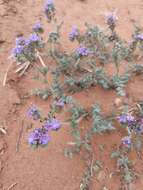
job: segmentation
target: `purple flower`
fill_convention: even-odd
[[[127,114],[127,121],[130,122],[134,122],[135,121],[135,117],[130,114]]]
[[[122,138],[122,144],[127,147],[130,147],[131,145],[131,137],[130,136],[126,136]]]
[[[112,30],[115,28],[117,20],[118,20],[118,17],[117,17],[115,12],[110,12],[112,13],[108,13],[106,16],[106,22]]]
[[[33,31],[36,32],[43,32],[43,28],[41,23],[39,22],[37,22],[33,27]]]
[[[25,38],[23,36],[19,36],[21,37],[16,38],[16,43],[15,41],[16,45],[16,46],[20,46],[25,45]]]
[[[139,34],[135,36],[135,39],[141,41],[143,41],[143,34]]]
[[[28,141],[30,145],[45,145],[49,143],[50,139],[50,137],[46,131],[41,128],[38,128],[34,130],[29,136]]]
[[[40,119],[41,116],[39,111],[36,106],[32,106],[28,111],[27,113],[28,117],[32,118],[32,119],[36,120]]]
[[[23,36],[19,36],[21,37],[16,38],[15,44],[16,44],[15,48],[12,49],[12,53],[14,57],[17,57],[21,55],[24,51],[25,40]]]
[[[69,34],[69,38],[72,42],[73,41],[79,36],[79,32],[76,26],[73,26],[71,32]]]
[[[124,114],[117,117],[117,118],[119,122],[123,124],[127,123],[127,119],[126,114]]]
[[[90,53],[89,49],[83,46],[79,46],[81,47],[77,48],[76,52],[77,52],[79,56],[88,56]]]
[[[34,43],[37,43],[41,41],[40,35],[39,37],[36,33],[33,33],[33,35],[32,33],[26,41],[26,45],[28,46]]]
[[[23,52],[24,51],[24,47],[20,45],[16,46],[14,49],[13,47],[12,53],[14,57],[20,56]]]
[[[63,108],[65,104],[63,100],[61,99],[57,100],[54,102],[54,105],[58,107]]]
[[[53,118],[48,120],[47,120],[45,124],[42,126],[47,130],[52,130],[56,131],[61,128],[61,124],[57,119]]]
[[[45,5],[44,10],[46,16],[49,21],[51,21],[52,17],[54,16],[55,8],[54,4],[52,0],[48,0]]]
[[[47,0],[46,5],[49,6],[53,6],[54,5],[53,0]]]
[[[12,52],[12,56],[14,56],[17,60],[17,61],[22,63],[28,61],[32,62],[31,61],[35,60],[36,56],[36,54],[34,53],[36,53],[35,49],[41,47],[40,45],[42,44],[42,40],[40,36],[37,35],[39,34],[34,33],[30,35],[28,39],[25,40],[25,38],[21,36],[22,37],[16,38],[16,44],[15,48],[13,48]]]
[[[130,123],[135,121],[134,115],[133,117],[131,114],[123,114],[118,117],[117,118],[120,123],[125,124],[129,122]]]
[[[140,119],[136,120],[136,124],[135,127],[136,125],[135,131],[138,133],[143,133],[143,119],[142,118],[138,118]]]

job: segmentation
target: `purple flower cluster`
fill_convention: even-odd
[[[44,12],[49,22],[51,21],[55,14],[55,8],[54,4],[52,0],[48,0],[45,5],[44,8]]]
[[[143,34],[139,34],[135,36],[135,39],[139,41],[143,41]]]
[[[24,47],[19,45],[17,46],[14,48],[13,47],[12,53],[14,57],[18,57],[19,55],[23,54],[24,50]]]
[[[43,28],[41,23],[39,22],[37,22],[33,27],[33,31],[37,33],[39,33],[37,32],[41,33],[43,32]]]
[[[56,131],[60,129],[61,128],[61,124],[56,118],[52,117],[53,118],[50,118],[45,121],[45,118],[43,121],[44,122],[41,128],[38,128],[34,129],[34,131],[29,135],[28,139],[28,143],[31,145],[44,145],[48,144],[51,139],[49,135],[49,131]],[[39,120],[42,121],[41,113],[40,115],[39,111],[36,106],[32,106],[28,111],[27,113],[28,117],[29,117],[35,120]]]
[[[129,113],[125,114],[123,114],[118,117],[117,118],[120,123],[127,126],[131,132],[133,130],[137,132],[136,130],[139,123],[135,117]]]
[[[32,106],[28,111],[27,113],[28,117],[34,119],[35,120],[39,120],[41,117],[40,113],[36,106]]]
[[[61,99],[54,101],[54,105],[59,108],[63,108],[65,104],[63,100]]]
[[[51,130],[56,131],[61,128],[61,124],[57,119],[53,118],[52,118],[48,120],[44,123],[43,127],[48,131]]]
[[[79,34],[79,32],[76,26],[73,26],[71,32],[69,34],[69,38],[72,42],[73,41],[78,38]]]
[[[36,146],[41,145],[47,145],[48,144],[50,140],[50,136],[48,134],[45,130],[41,128],[38,128],[34,130],[29,136],[28,141],[30,145],[38,145]]]
[[[32,33],[26,40],[24,37],[20,37],[16,38],[15,48],[12,50],[12,54],[18,61],[19,62],[30,61],[33,59],[35,59],[35,49],[41,47],[42,41],[42,40],[38,34],[36,33]]]
[[[15,48],[13,48],[12,53],[14,56],[15,57],[16,57],[24,53],[25,39],[23,36],[19,36],[21,37],[16,38],[15,44],[16,44]]]
[[[41,42],[41,38],[38,34],[34,33],[30,35],[28,39],[27,39],[25,44],[28,46],[32,46],[30,45]]]
[[[127,124],[135,121],[135,117],[130,114],[123,114],[118,117],[118,121],[122,124]]]
[[[21,37],[16,38],[16,46],[24,46],[25,44],[25,38],[23,36],[19,36]]]
[[[115,30],[114,29],[116,25],[116,21],[117,23],[118,18],[115,13],[116,12],[110,12],[112,13],[108,13],[106,16],[106,22],[111,30]]]
[[[133,125],[130,126],[131,129],[135,131],[135,132],[140,134],[143,133],[143,119],[141,118],[137,118],[135,122],[134,121]]]
[[[80,46],[80,47],[76,49],[77,54],[80,56],[87,56],[91,53],[90,52],[88,48],[84,46]]]
[[[122,144],[126,147],[130,148],[131,146],[131,137],[130,136],[126,136],[122,138]]]
[[[131,134],[133,133],[135,135],[139,135],[143,134],[143,118],[140,116],[134,115],[136,116],[134,116],[129,113],[125,113],[127,114],[123,114],[118,117],[118,121],[122,124],[124,124],[127,128],[128,134],[131,136],[127,136],[123,138],[122,139],[122,144],[127,147],[129,148],[131,147],[132,139]]]

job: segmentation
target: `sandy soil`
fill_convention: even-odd
[[[6,87],[0,86],[0,106],[1,110],[0,115],[0,126],[4,126],[7,130],[7,135],[0,135],[0,189],[7,190],[11,185],[15,185],[9,189],[16,190],[79,190],[79,184],[85,168],[84,162],[81,158],[81,155],[76,155],[73,159],[65,158],[63,152],[67,142],[71,141],[71,137],[69,133],[69,128],[65,126],[57,133],[52,135],[52,141],[46,149],[41,149],[35,150],[31,149],[27,143],[28,128],[27,130],[28,122],[25,122],[18,153],[16,150],[16,145],[19,133],[21,129],[22,120],[30,104],[35,104],[47,113],[49,107],[48,102],[44,102],[38,98],[31,97],[29,98],[25,98],[26,94],[32,89],[33,85],[37,85],[33,81],[31,75],[32,71],[29,71],[27,75],[21,79],[10,73],[9,82]],[[143,25],[143,19],[142,15],[143,9],[143,0],[109,0],[87,0],[83,1],[77,0],[55,0],[57,11],[57,15],[59,19],[65,21],[62,28],[63,42],[65,49],[72,49],[73,45],[68,40],[68,34],[72,25],[76,25],[84,31],[84,23],[87,22],[96,25],[105,26],[104,15],[107,12],[116,10],[119,17],[119,20],[117,30],[125,39],[130,39],[133,28],[133,24]],[[12,48],[13,48],[16,36],[20,34],[29,34],[33,25],[37,20],[41,19],[48,33],[51,27],[47,24],[42,11],[44,1],[40,0],[36,1],[32,0],[0,0],[0,82],[2,82],[4,74],[9,63],[10,62],[8,58]],[[91,186],[91,190],[102,190],[105,185],[108,190],[119,190],[119,186],[120,182],[118,177],[109,178],[109,176],[115,167],[115,162],[109,158],[112,150],[112,145],[119,143],[121,136],[120,132],[115,133],[99,137],[98,136],[93,139],[93,143],[95,152],[95,156],[97,160],[102,160],[104,164],[104,167],[101,174],[94,178]],[[105,112],[108,112],[111,108],[116,97],[115,92],[105,92],[101,89],[97,87],[75,95],[75,98],[79,100],[85,107],[93,103],[100,102]],[[142,77],[131,81],[127,88],[128,93],[131,101],[135,101],[141,99],[143,96],[142,83]],[[143,190],[143,179],[142,177],[132,186],[133,190]],[[133,157],[136,162],[137,171],[142,175],[143,171],[142,161],[139,165],[137,158],[135,153]],[[99,144],[106,144],[106,152],[101,152],[98,147]]]

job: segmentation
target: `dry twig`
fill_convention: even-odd
[[[14,183],[8,187],[7,190],[10,190],[18,184],[16,183]]]
[[[3,86],[7,85],[6,84],[7,77],[9,70],[13,63],[14,62],[10,62],[10,64],[9,64],[5,74],[4,77],[3,82]]]
[[[22,121],[22,125],[20,129],[18,138],[16,144],[16,152],[20,151],[19,150],[20,141],[21,139],[24,127],[24,118]]]

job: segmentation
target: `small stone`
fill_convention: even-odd
[[[104,171],[100,171],[97,177],[98,181],[101,182],[104,180],[105,180],[106,176],[105,172]]]
[[[123,101],[119,98],[116,98],[114,102],[115,106],[119,107],[120,105],[121,107],[122,102]]]
[[[0,44],[2,44],[6,42],[6,40],[4,39],[0,39]]]
[[[103,187],[102,190],[110,190],[106,187]]]

